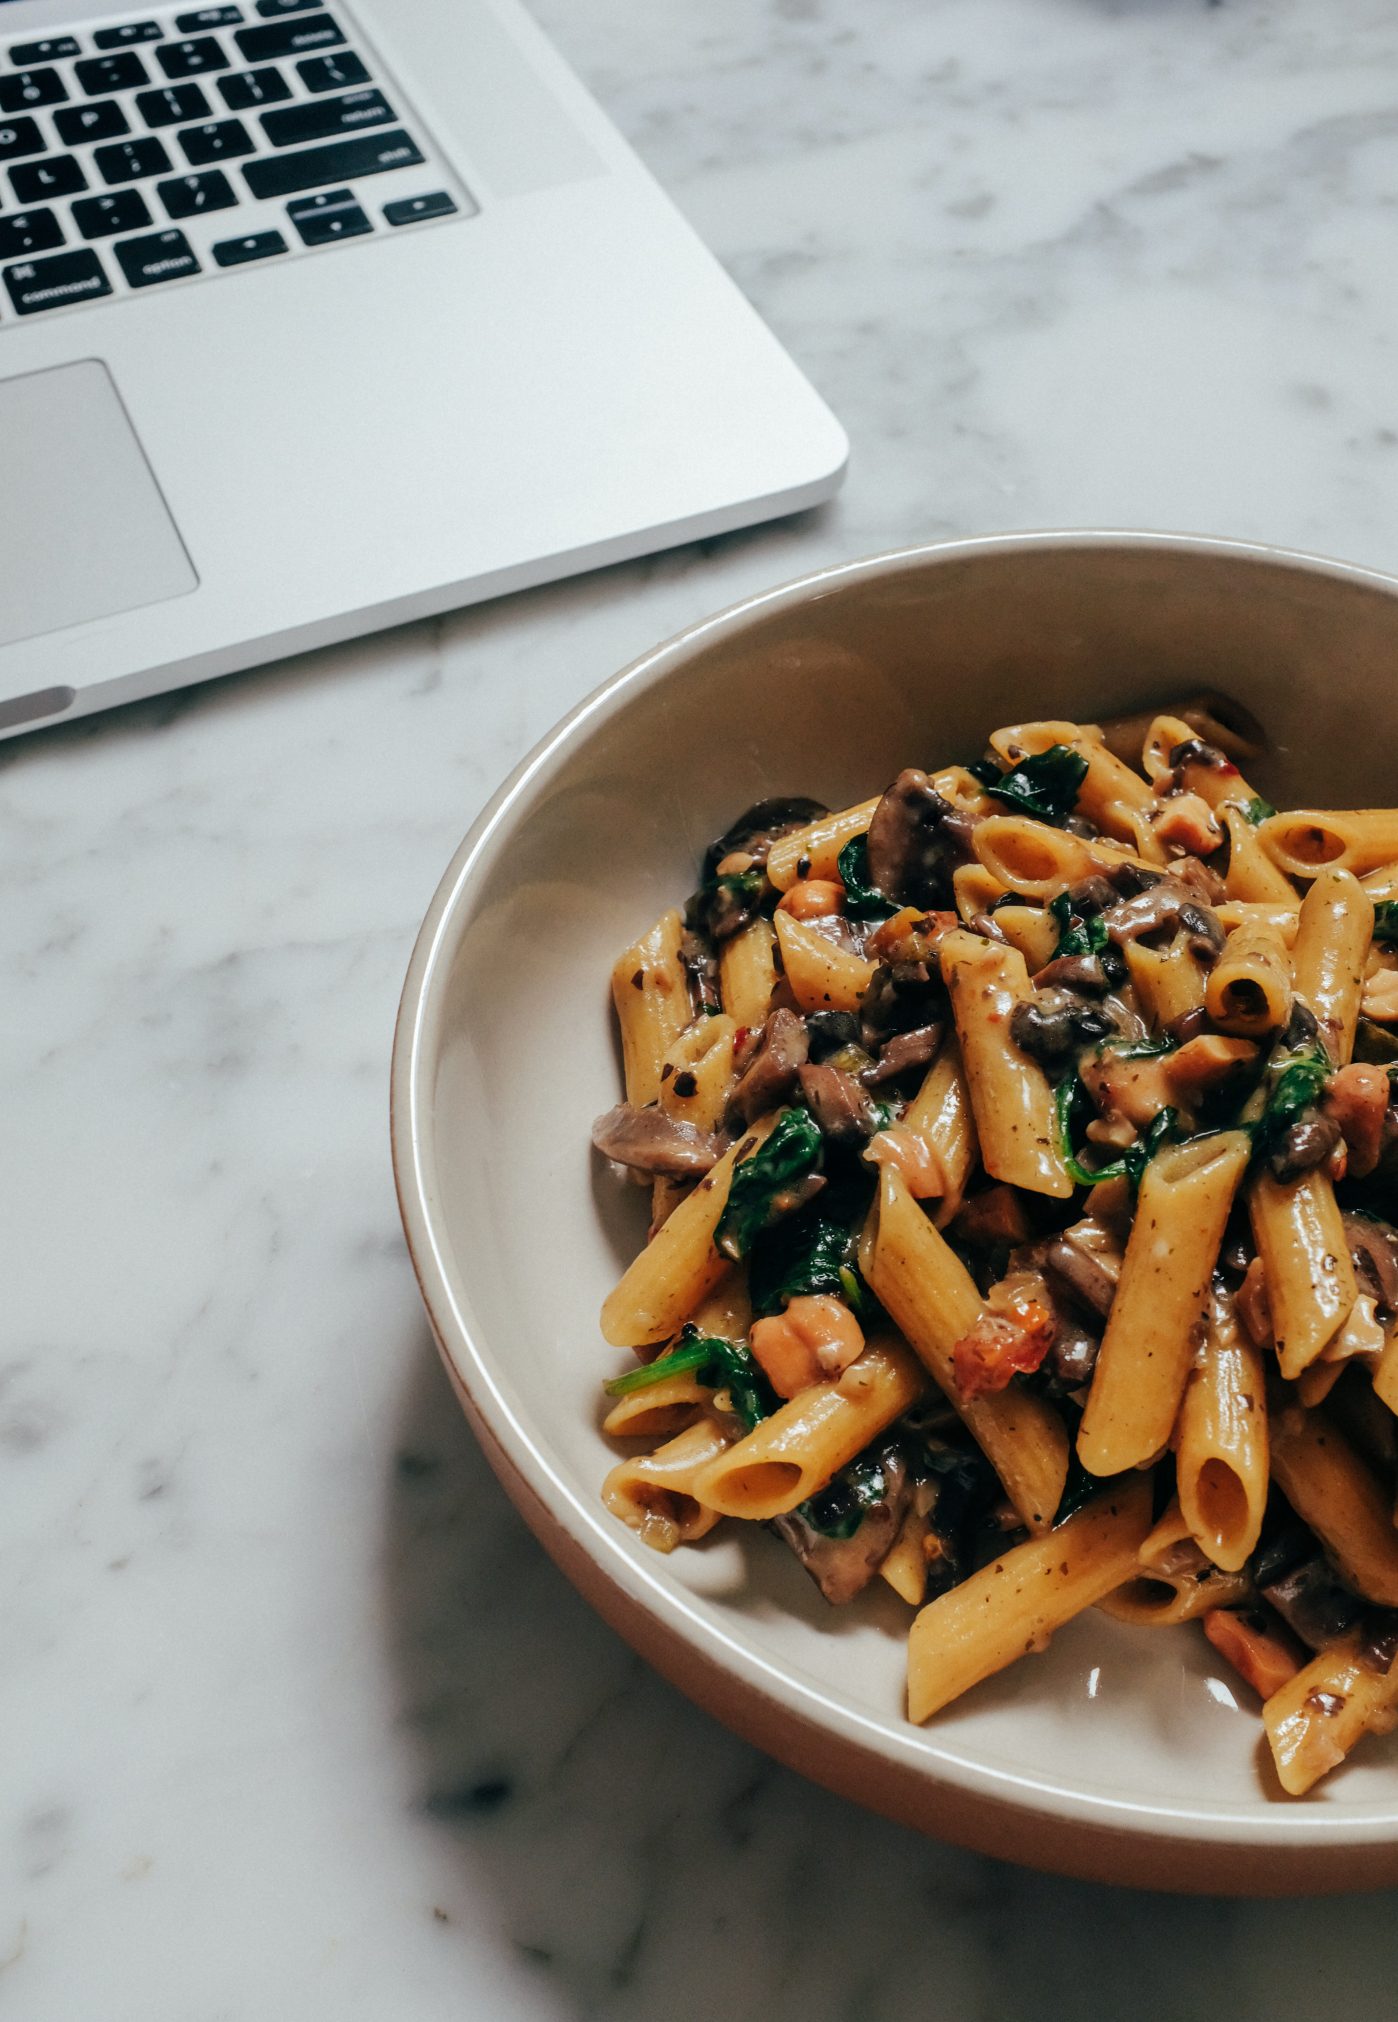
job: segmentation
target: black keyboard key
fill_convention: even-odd
[[[212,170],[180,177],[157,184],[157,190],[171,219],[179,219],[231,207],[238,202],[237,194],[222,171]]]
[[[14,113],[29,112],[38,107],[65,102],[69,95],[58,72],[50,68],[37,68],[19,71],[12,75],[0,76],[0,113]]]
[[[231,267],[288,252],[287,241],[279,231],[266,231],[214,244],[213,251],[214,260],[221,267]]]
[[[147,126],[157,128],[181,122],[200,119],[210,112],[209,102],[198,83],[185,83],[142,92],[137,96],[136,105]]]
[[[340,54],[308,59],[297,64],[297,70],[307,89],[316,94],[340,90],[369,82],[369,73],[360,58],[352,51],[347,50]]]
[[[291,88],[279,71],[270,66],[254,71],[238,73],[218,78],[219,89],[228,108],[234,111],[248,110],[260,105],[277,103],[291,98]]]
[[[202,269],[184,234],[176,229],[167,229],[147,236],[118,243],[113,249],[128,281],[133,288],[142,288],[198,274]]]
[[[104,50],[124,48],[133,44],[155,41],[162,38],[164,31],[161,25],[153,20],[146,20],[98,30],[93,35],[94,47]]]
[[[396,117],[389,103],[377,89],[369,88],[334,98],[325,98],[304,102],[264,114],[261,123],[268,139],[280,147],[331,137],[390,122]]]
[[[83,191],[89,186],[80,166],[72,155],[60,155],[13,166],[9,172],[16,199],[23,204],[42,202]]]
[[[177,78],[230,68],[229,59],[214,38],[206,36],[191,40],[168,43],[156,52],[158,60],[168,77]]]
[[[237,119],[227,119],[185,129],[179,133],[179,140],[191,165],[197,166],[214,161],[235,158],[255,152],[255,145],[242,122]]]
[[[78,82],[89,96],[98,96],[142,86],[149,82],[149,76],[140,56],[131,50],[119,54],[82,60],[74,66]]]
[[[82,248],[4,269],[4,280],[14,307],[21,316],[73,305],[78,302],[112,294],[112,290],[97,254],[89,248]]]
[[[315,49],[343,44],[346,39],[335,21],[327,12],[297,15],[284,22],[273,22],[236,31],[234,38],[248,63],[285,58]]]
[[[260,158],[246,163],[243,171],[253,196],[261,199],[290,195],[322,185],[422,163],[425,158],[403,130],[399,130],[362,136],[305,150],[299,153]]]
[[[0,161],[12,160],[23,156],[45,152],[46,144],[35,119],[25,117],[8,121],[0,121]]]
[[[11,64],[18,68],[26,68],[36,64],[52,63],[62,58],[75,57],[81,53],[81,46],[74,36],[60,36],[25,43],[12,45],[8,51]]]
[[[141,194],[133,188],[77,200],[72,207],[72,218],[85,239],[92,239],[111,236],[117,233],[139,230],[153,223],[151,214]]]
[[[241,7],[234,5],[211,5],[177,16],[174,24],[177,31],[182,34],[196,34],[215,28],[239,23],[244,19]]]
[[[168,153],[160,141],[153,136],[141,136],[134,139],[96,148],[94,156],[95,163],[105,182],[111,185],[134,181],[169,171],[172,166]]]
[[[47,251],[64,243],[64,234],[55,214],[46,208],[0,216],[0,261],[18,260],[34,253]]]
[[[109,139],[127,134],[130,130],[126,116],[120,106],[110,99],[102,99],[90,104],[59,108],[52,116],[62,142],[70,146]]]
[[[385,221],[395,227],[456,213],[459,207],[453,197],[445,191],[438,191],[411,198],[393,201],[384,206]]]
[[[317,246],[370,232],[373,228],[370,220],[347,188],[302,199],[288,204],[288,214],[306,246]]]
[[[319,0],[256,0],[256,13],[263,17],[278,17],[286,14],[309,11],[321,4]]]

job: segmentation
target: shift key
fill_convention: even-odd
[[[284,155],[260,158],[243,163],[243,173],[254,198],[268,199],[422,163],[425,158],[404,130],[361,136]]]

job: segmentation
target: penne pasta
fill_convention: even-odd
[[[1203,997],[1211,1022],[1218,1030],[1232,1035],[1257,1037],[1284,1028],[1290,1015],[1292,998],[1291,966],[1282,936],[1268,924],[1251,922],[1239,926],[1230,934],[1219,959],[1210,974]]]
[[[719,1521],[719,1515],[694,1495],[694,1482],[733,1440],[731,1422],[710,1412],[649,1455],[621,1461],[607,1474],[601,1496],[609,1510],[655,1549],[665,1551],[707,1535]]]
[[[953,874],[952,882],[954,903],[962,920],[968,922],[989,909],[1004,894],[1005,888],[993,874],[977,863],[959,865]]]
[[[602,1429],[609,1437],[659,1439],[670,1437],[686,1428],[705,1412],[714,1394],[712,1388],[702,1384],[691,1374],[678,1374],[618,1398],[603,1418]]]
[[[698,1018],[681,1032],[668,1049],[660,1072],[659,1106],[666,1115],[707,1135],[720,1130],[734,1081],[734,1047],[737,1027],[730,1016]],[[652,1224],[661,1224],[685,1196],[687,1183],[663,1176],[654,1183]]]
[[[1058,923],[1046,908],[1017,904],[998,906],[994,916],[996,926],[1009,944],[1023,955],[1031,975],[1046,966],[1054,958],[1059,934]]]
[[[680,956],[684,922],[677,908],[666,912],[651,930],[624,952],[612,971],[611,990],[622,1042],[627,1101],[638,1107],[657,1101],[661,1071],[667,1050],[693,1016],[688,983]]]
[[[940,941],[941,969],[951,1000],[982,1160],[991,1176],[1036,1192],[1064,1199],[1072,1193],[1072,1183],[1057,1149],[1052,1092],[1042,1068],[1015,1045],[1010,1024],[1017,1007],[1034,999],[1023,956],[1015,950],[956,929]]]
[[[1357,1285],[1330,1176],[1319,1167],[1283,1182],[1264,1169],[1253,1178],[1248,1199],[1252,1232],[1263,1267],[1277,1352],[1283,1378],[1293,1381],[1317,1359],[1346,1319],[1357,1295]]]
[[[1287,1502],[1315,1533],[1346,1580],[1367,1599],[1389,1607],[1398,1606],[1398,1534],[1392,1522],[1391,1500],[1335,1424],[1320,1413],[1293,1406],[1281,1413],[1273,1423],[1271,1439],[1272,1472]]]
[[[1286,906],[1298,903],[1294,886],[1262,845],[1259,831],[1240,807],[1226,804],[1218,813],[1228,839],[1228,862],[1224,877],[1226,895],[1230,900]]]
[[[1120,1278],[1097,1360],[1077,1442],[1078,1457],[1090,1473],[1103,1477],[1149,1462],[1167,1445],[1202,1329],[1210,1281],[1232,1200],[1247,1161],[1249,1146],[1245,1133],[1232,1132],[1161,1150],[1146,1168]]]
[[[1176,1429],[1176,1482],[1180,1509],[1190,1535],[1211,1563],[1227,1572],[1240,1572],[1257,1544],[1266,1508],[1270,1472],[1265,1378],[1261,1355],[1239,1325],[1231,1300],[1217,1293],[1211,1298],[1202,1355],[1189,1375]]]
[[[1231,803],[1245,806],[1258,798],[1233,759],[1217,740],[1206,736],[1177,715],[1159,715],[1149,725],[1142,751],[1142,767],[1158,790],[1178,778],[1180,790],[1198,795],[1213,810]],[[1185,757],[1177,768],[1171,761],[1174,751],[1199,743],[1210,746],[1225,760],[1221,765],[1203,756]]]
[[[790,1512],[821,1489],[919,1398],[926,1386],[925,1374],[904,1343],[887,1333],[869,1341],[862,1355],[836,1380],[807,1387],[740,1439],[716,1455],[693,1479],[693,1494],[713,1512],[762,1521]]]
[[[1252,1591],[1249,1580],[1240,1571],[1225,1572],[1209,1561],[1192,1534],[1178,1501],[1172,1503],[1140,1546],[1134,1575],[1099,1603],[1102,1612],[1139,1627],[1170,1627],[1242,1600]]]
[[[1398,1661],[1366,1663],[1361,1636],[1351,1634],[1317,1655],[1264,1703],[1262,1717],[1278,1778],[1288,1795],[1303,1796],[1326,1772],[1339,1765],[1364,1735],[1389,1733],[1398,1723]]]
[[[977,1155],[976,1133],[957,1040],[954,1031],[948,1032],[903,1120],[904,1127],[915,1133],[927,1147],[944,1182],[934,1219],[939,1227],[945,1226],[959,1210]]]
[[[720,995],[724,1010],[738,1027],[756,1028],[762,1025],[771,1011],[781,979],[777,964],[776,933],[769,919],[759,918],[721,943],[719,951]]]
[[[919,1724],[1027,1651],[1042,1650],[1055,1630],[1102,1599],[1131,1576],[1150,1523],[1150,1488],[1144,1477],[1114,1483],[1053,1532],[1020,1545],[922,1608],[910,1630],[908,1661],[908,1713]]]
[[[1122,950],[1131,986],[1153,1032],[1171,1032],[1181,1020],[1200,1010],[1205,1000],[1205,973],[1188,944],[1189,936],[1181,931],[1167,948],[1152,948],[1135,939]]]
[[[984,1304],[968,1271],[913,1200],[901,1175],[885,1166],[861,1259],[868,1283],[962,1419],[998,1476],[1012,1505],[1031,1532],[1050,1528],[1062,1497],[1068,1469],[1068,1440],[1061,1420],[1045,1399],[1012,1387],[969,1400],[962,1393],[954,1371],[953,1350],[981,1317]]]
[[[1360,1007],[1366,961],[1373,929],[1373,903],[1349,871],[1331,867],[1319,871],[1301,906],[1291,962],[1295,993],[1317,1018],[1322,1039],[1333,1063],[1341,1066],[1351,1059]]]
[[[804,1011],[856,1011],[878,965],[831,940],[816,927],[781,910],[774,919],[784,975],[798,1006]]]
[[[1214,909],[1221,926],[1228,935],[1245,926],[1267,926],[1275,931],[1288,951],[1294,943],[1298,925],[1299,899],[1294,893],[1290,904],[1254,902],[1226,899]]]
[[[1297,810],[1275,814],[1261,824],[1257,834],[1266,852],[1284,873],[1297,878],[1312,879],[1325,869],[1347,871],[1359,877],[1398,862],[1398,808],[1343,811]]]
[[[1126,846],[1099,840],[1089,840],[1017,815],[989,815],[977,824],[969,840],[978,862],[1005,890],[1011,890],[1027,899],[1047,902],[1067,886],[1098,873],[1108,875],[1126,865],[1154,866]]]
[[[1149,784],[1103,742],[1100,730],[1062,721],[1017,725],[994,733],[990,746],[1005,763],[1014,764],[1021,756],[1039,754],[1061,744],[1076,752],[1087,766],[1077,793],[1075,810],[1107,835],[1138,850],[1148,862],[1164,863],[1165,851],[1152,832],[1150,819],[1158,804]]]
[[[1208,692],[1178,701],[1167,712],[1141,712],[1105,719],[1100,727],[1103,741],[1122,760],[1134,763],[1157,723],[1167,719],[1183,724],[1185,737],[1196,737],[1218,748],[1232,761],[1239,764],[1257,759],[1266,750],[1266,737],[1261,725],[1242,705],[1221,694]]]

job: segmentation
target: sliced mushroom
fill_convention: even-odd
[[[1368,1290],[1380,1307],[1391,1313],[1398,1312],[1398,1232],[1386,1222],[1352,1212],[1343,1212],[1342,1216],[1349,1252],[1362,1288]]]
[[[788,1544],[830,1604],[843,1606],[867,1586],[892,1547],[907,1508],[910,1488],[906,1461],[895,1448],[889,1448],[882,1457],[884,1491],[880,1500],[868,1509],[849,1536],[842,1538],[819,1531],[798,1511],[773,1519],[771,1527]]]
[[[1258,1587],[1261,1593],[1296,1636],[1312,1650],[1322,1650],[1353,1626],[1362,1612],[1361,1603],[1339,1580],[1323,1554],[1318,1552]]]
[[[931,1064],[940,1049],[944,1028],[941,1023],[934,1022],[893,1036],[881,1048],[876,1066],[867,1076],[868,1085],[878,1086],[891,1081],[914,1069],[924,1069]]]
[[[880,1126],[880,1114],[873,1101],[859,1082],[840,1068],[828,1063],[803,1065],[798,1071],[802,1094],[823,1134],[837,1143],[853,1145],[868,1140]]]
[[[1104,1318],[1108,1314],[1117,1289],[1124,1255],[1122,1243],[1117,1233],[1097,1217],[1085,1217],[1048,1243],[1043,1251],[1044,1266],[1090,1311]]]
[[[796,1013],[781,1007],[769,1015],[759,1041],[729,1099],[729,1117],[743,1124],[751,1123],[791,1095],[799,1071],[808,1058],[808,1040],[804,1023]]]
[[[905,769],[882,796],[871,822],[867,838],[869,878],[877,888],[901,904],[929,905],[946,893],[949,884],[947,824],[955,812],[949,802],[935,790],[925,772],[912,768]]]
[[[753,867],[764,866],[773,844],[782,837],[824,816],[829,811],[822,803],[806,797],[786,796],[765,799],[753,804],[719,837],[707,848],[703,866],[704,880],[711,880],[722,860],[735,853],[746,854]]]
[[[1322,1164],[1341,1141],[1340,1127],[1333,1118],[1312,1107],[1288,1127],[1268,1160],[1270,1170],[1279,1181],[1291,1179]]]
[[[1109,980],[1099,956],[1090,952],[1057,956],[1036,973],[1033,979],[1036,989],[1061,988],[1087,996],[1104,996],[1110,988]]]
[[[716,1161],[720,1150],[717,1138],[698,1131],[694,1125],[671,1116],[654,1105],[639,1108],[623,1102],[595,1120],[592,1130],[592,1143],[607,1159],[649,1176],[692,1178],[708,1172]]]
[[[927,1026],[945,1007],[945,996],[938,971],[927,962],[899,962],[880,964],[865,991],[861,1004],[861,1028],[865,1045],[874,1051],[891,1033]]]
[[[1114,1017],[1107,1009],[1089,1005],[1064,987],[1039,990],[1034,997],[1016,1006],[1011,1018],[1011,1037],[1021,1050],[1044,1066],[1056,1065],[1083,1044],[1107,1038],[1117,1029]]]

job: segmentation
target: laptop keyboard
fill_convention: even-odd
[[[344,9],[314,0],[244,0],[244,4],[177,9],[38,39],[0,40],[0,320],[57,312],[103,298],[159,287],[474,213],[477,208],[358,34],[349,33]]]

